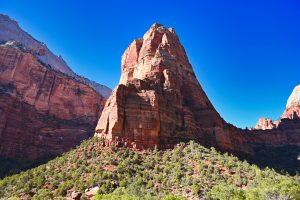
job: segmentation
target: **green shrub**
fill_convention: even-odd
[[[7,199],[11,196],[18,197],[36,192],[35,199],[50,198],[54,199],[66,197],[68,189],[73,188],[82,192],[87,188],[99,186],[97,198],[134,199],[151,200],[164,199],[183,199],[169,194],[173,190],[179,195],[189,193],[191,198],[232,199],[262,200],[269,199],[279,199],[300,200],[299,186],[300,180],[299,174],[293,177],[286,175],[281,175],[270,169],[261,169],[226,153],[222,154],[215,149],[209,149],[193,142],[162,151],[157,149],[145,151],[141,153],[125,148],[101,148],[96,137],[83,142],[80,146],[45,164],[33,169],[0,180],[0,199]],[[113,165],[113,168],[105,169],[107,165]]]
[[[53,199],[53,195],[52,192],[46,189],[41,189],[39,190],[38,190],[37,194],[34,195],[32,199],[33,200],[49,200]]]
[[[276,199],[283,199],[300,200],[300,185],[294,182],[288,180],[282,179],[280,180],[263,180],[259,182],[256,186],[252,188],[247,191],[247,199],[251,200],[255,200]]]
[[[139,198],[129,195],[125,194],[124,195],[108,194],[98,194],[91,200],[139,200]]]
[[[226,183],[221,183],[221,184],[214,186],[208,194],[208,196],[210,199],[217,200],[242,200],[246,199],[246,196],[244,192],[239,188],[233,185],[225,184]]]
[[[176,196],[172,194],[171,194],[169,195],[168,195],[162,198],[161,200],[186,200],[186,198],[180,196]]]

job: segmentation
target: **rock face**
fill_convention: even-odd
[[[41,61],[47,65],[49,65],[54,69],[58,71],[62,72],[88,85],[96,90],[100,94],[106,98],[111,94],[111,90],[107,87],[85,78],[74,73],[70,67],[66,63],[61,56],[57,56],[52,53],[47,47],[44,43],[40,42],[32,37],[31,35],[21,29],[16,21],[12,20],[9,16],[0,14],[0,43],[5,43],[8,41],[14,41],[20,44],[34,55],[37,59]]]
[[[271,119],[267,118],[260,118],[254,129],[261,130],[272,129],[277,128],[282,121],[285,120],[284,126],[286,126],[286,120],[284,119],[288,119],[292,120],[297,121],[299,120],[295,120],[300,118],[300,85],[299,85],[297,86],[296,86],[288,99],[285,110],[284,111],[282,115],[280,120],[277,120],[273,122]]]
[[[286,108],[282,116],[282,118],[294,119],[295,118],[300,118],[300,85],[299,85],[295,87],[292,93],[288,99],[287,103]]]
[[[270,118],[259,118],[259,119],[255,127],[255,129],[262,129],[260,130],[272,129],[276,127],[276,126]]]
[[[223,126],[224,122],[214,108],[208,99],[197,80],[187,57],[184,49],[180,43],[174,29],[168,29],[159,24],[154,24],[145,34],[143,38],[134,41],[126,50],[122,57],[122,75],[119,83],[108,100],[105,108],[96,128],[96,131],[100,136],[112,141],[116,140],[121,143],[125,143],[130,146],[135,146],[139,148],[152,147],[156,145],[160,147],[171,145],[183,140],[184,138],[188,139],[207,140],[207,143],[214,144],[217,133]]]
[[[214,146],[222,150],[238,153],[249,154],[254,155],[258,148],[269,146],[275,147],[285,145],[296,145],[300,147],[300,141],[298,125],[289,125],[287,129],[283,129],[283,123],[277,130],[256,130],[252,131],[239,129],[225,122],[216,111],[198,82],[184,50],[173,28],[168,29],[159,24],[155,24],[144,34],[143,38],[133,41],[122,56],[121,76],[120,81],[107,101],[102,114],[98,122],[95,135],[104,139],[106,145],[112,144],[140,148],[152,148],[155,146],[162,148],[170,147],[182,141],[194,140],[206,146]],[[270,128],[276,125],[272,124],[270,120],[263,120],[263,126]]]
[[[59,57],[55,57],[46,47],[21,30],[14,21],[10,20],[7,16],[0,15],[0,40],[2,40],[0,47],[0,158],[11,158],[25,160],[33,160],[49,156],[60,154],[79,144],[82,140],[92,135],[105,103],[106,99],[88,83],[82,77],[76,76],[71,76],[73,72]]]
[[[107,143],[114,143],[118,145],[123,145],[140,148],[144,148],[157,146],[161,148],[169,147],[182,141],[195,140],[207,146],[217,146],[225,150],[240,149],[248,152],[252,150],[242,146],[243,141],[238,137],[231,137],[230,134],[234,132],[240,133],[238,129],[226,123],[220,116],[207,97],[196,78],[186,54],[173,28],[168,29],[159,24],[154,24],[145,34],[142,38],[134,41],[126,50],[122,58],[122,72],[119,85],[114,90],[107,102],[100,119],[96,128],[96,135],[104,138]]]

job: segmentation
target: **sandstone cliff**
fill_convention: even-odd
[[[33,55],[21,46],[15,43],[7,43],[0,45],[0,141],[0,157],[4,157],[31,160],[51,155],[56,155],[62,153],[78,144],[84,139],[90,136],[95,126],[100,115],[106,99],[100,95],[93,89],[87,85],[69,76],[46,65],[40,61]]]
[[[232,152],[254,155],[259,148],[268,146],[275,147],[286,145],[296,145],[300,147],[299,126],[298,122],[285,123],[290,124],[287,129],[282,123],[277,130],[255,131],[241,130],[225,122],[214,108],[196,78],[193,70],[188,60],[186,53],[173,28],[166,29],[163,25],[157,24],[153,24],[143,37],[132,42],[122,56],[121,76],[120,81],[105,105],[103,112],[98,122],[95,135],[104,139],[107,145],[112,144],[140,148],[145,148],[157,146],[161,148],[169,147],[183,141],[194,140],[206,146],[214,146],[220,149]]]
[[[89,80],[74,73],[61,57],[53,54],[44,43],[40,42],[24,31],[19,27],[18,23],[5,15],[0,14],[0,141],[0,158],[8,158],[30,160],[56,155],[64,152],[80,143],[84,139],[92,135],[95,126],[103,108],[107,97],[112,93],[109,88]]]
[[[0,14],[0,43],[5,43],[8,41],[14,41],[20,44],[34,55],[37,59],[50,66],[54,69],[74,78],[88,85],[96,90],[100,94],[106,98],[111,94],[111,90],[107,87],[74,73],[70,67],[66,63],[61,56],[57,56],[52,53],[45,44],[35,39],[31,35],[24,31],[19,27],[18,23],[6,15]]]
[[[215,135],[223,128],[224,122],[214,108],[208,99],[197,80],[187,57],[184,49],[180,43],[174,29],[168,29],[163,26],[155,23],[145,34],[142,38],[134,41],[126,50],[122,57],[122,72],[120,82],[107,102],[106,106],[95,131],[110,140],[117,140],[119,138],[130,145],[141,147],[166,146],[174,144],[186,139],[206,140],[206,142],[212,145],[216,143]]]

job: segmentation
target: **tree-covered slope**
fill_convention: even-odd
[[[73,190],[78,190],[84,192],[85,189],[97,186],[101,187],[95,199],[202,199],[293,199],[300,199],[300,193],[299,176],[281,175],[270,169],[260,169],[256,166],[240,160],[236,157],[218,152],[214,149],[205,148],[193,142],[179,145],[173,149],[162,151],[155,150],[141,151],[136,151],[124,148],[102,147],[98,138],[92,138],[82,143],[79,147],[47,163],[33,169],[0,180],[0,198],[6,199],[10,197],[15,197],[25,199],[63,199],[69,196]]]

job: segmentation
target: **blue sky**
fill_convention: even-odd
[[[214,0],[184,1],[157,1],[153,0],[141,1],[106,1],[86,0],[82,1],[70,0],[32,1],[0,0],[0,12],[8,15],[18,21],[21,27],[39,40],[44,42],[56,54],[61,55],[75,72],[112,88],[118,83],[120,75],[120,60],[125,48],[135,39],[141,37],[148,28],[155,22],[161,23],[168,27],[174,27],[182,43],[186,50],[191,63],[202,86],[215,107],[225,120],[239,127],[249,127],[255,124],[259,117],[269,117],[276,119],[282,114],[288,97],[294,86],[300,83],[300,2],[296,0],[271,0],[259,1],[235,0],[218,1]]]

